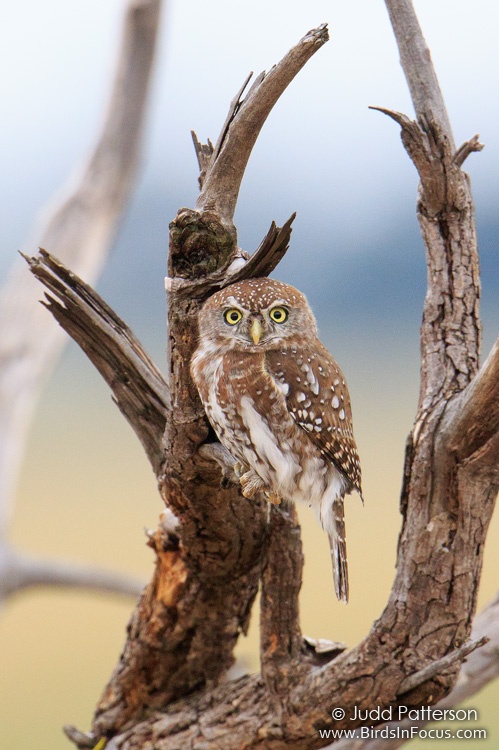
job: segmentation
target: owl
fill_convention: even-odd
[[[270,502],[303,502],[313,508],[329,539],[336,596],[339,600],[348,601],[348,578],[343,501],[345,494],[355,490],[362,497],[360,463],[353,434],[351,406],[345,379],[337,363],[319,340],[315,318],[304,295],[290,285],[266,278],[254,278],[230,285],[214,294],[203,305],[199,314],[199,341],[191,362],[191,373],[209,420],[222,444],[232,457],[243,495],[250,498],[262,491]]]

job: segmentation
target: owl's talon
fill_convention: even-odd
[[[259,492],[265,488],[265,484],[257,474],[251,469],[241,475],[239,479],[243,496],[249,499],[251,499]]]
[[[278,506],[282,503],[282,499],[280,496],[273,492],[268,492],[267,494],[266,492],[267,500],[273,505]]]
[[[249,489],[242,487],[241,489],[241,493],[245,498],[249,499],[253,499],[257,492],[255,489]]]

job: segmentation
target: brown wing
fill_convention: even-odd
[[[362,496],[360,463],[353,433],[351,405],[348,391],[343,373],[329,352],[314,336],[308,342],[274,351],[268,351],[266,357],[266,366],[269,372],[281,385],[286,393],[286,399],[289,411],[295,422],[307,432],[310,438],[320,450],[347,478],[353,488]]]

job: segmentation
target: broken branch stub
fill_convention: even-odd
[[[158,474],[164,458],[162,441],[170,406],[169,387],[159,370],[145,352],[133,333],[93,289],[65,267],[60,261],[41,248],[37,257],[24,256],[32,273],[53,294],[47,295],[44,304],[62,327],[78,344],[93,363],[112,390],[115,401],[141,442],[154,471]]]
[[[202,301],[215,292],[228,285],[246,279],[268,276],[283,258],[289,247],[293,220],[297,214],[293,213],[283,226],[278,228],[273,221],[267,234],[255,252],[250,256],[239,248],[235,248],[233,253],[230,257],[230,263],[227,268],[227,258],[225,258],[225,264],[221,269],[194,279],[185,279],[178,276],[165,278],[165,285],[167,293],[175,293],[180,298],[198,299]],[[200,214],[184,209],[181,213],[182,217],[186,216],[200,226]],[[180,259],[178,266],[185,269],[192,267],[192,261]],[[178,230],[174,221],[172,228],[174,239]],[[176,255],[181,255],[178,245],[175,251]]]

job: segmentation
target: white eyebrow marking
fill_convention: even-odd
[[[270,309],[276,306],[283,306],[287,308],[289,307],[289,305],[286,300],[282,299],[277,299],[279,300],[273,300],[266,308],[262,308],[261,310],[262,312],[266,312]]]
[[[226,303],[235,307],[239,309],[239,310],[243,310],[243,309],[239,303],[238,303],[234,297],[235,296],[229,296],[226,301]]]

